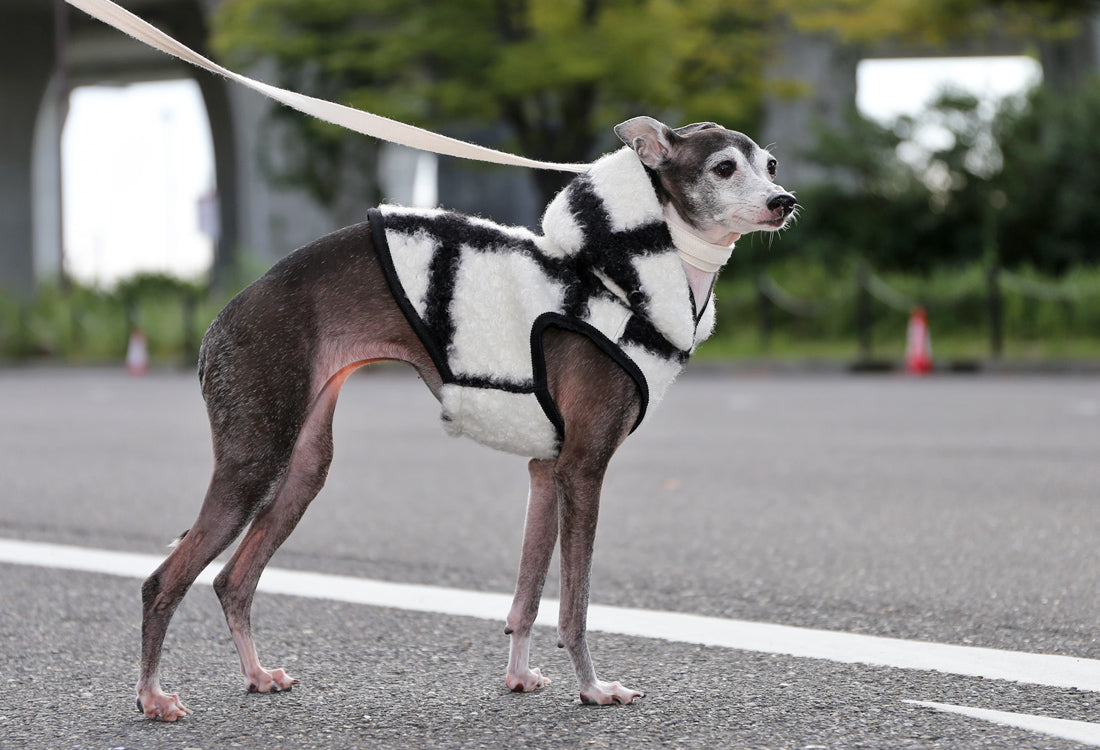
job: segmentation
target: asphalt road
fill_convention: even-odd
[[[605,487],[593,580],[595,602],[954,644],[1100,659],[1100,577],[1096,575],[1100,528],[1100,379],[1084,377],[774,377],[688,373],[614,459]],[[215,596],[199,586],[176,614],[165,651],[164,680],[196,713],[174,726],[144,721],[133,706],[140,612],[137,580],[32,566],[0,565],[0,748],[371,748],[466,747],[1080,748],[1072,741],[911,706],[906,698],[1100,723],[1097,693],[927,672],[853,665],[641,638],[592,634],[599,672],[649,693],[635,706],[595,709],[578,704],[569,664],[550,629],[536,633],[533,661],[556,679],[548,690],[513,696],[502,686],[507,644],[500,622],[260,594],[254,618],[262,656],[302,679],[293,692],[271,696],[246,695]],[[335,426],[337,453],[328,484],[272,564],[284,568],[509,593],[518,559],[526,490],[525,461],[443,436],[432,396],[406,371],[386,370],[353,376],[342,395]],[[110,369],[0,370],[0,537],[154,554],[192,522],[209,476],[211,458],[205,416],[193,374],[157,373],[137,380]]]

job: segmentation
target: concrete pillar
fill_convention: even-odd
[[[853,47],[843,45],[828,34],[800,34],[791,31],[783,33],[777,48],[777,57],[766,73],[770,86],[765,102],[761,144],[774,144],[773,149],[780,163],[780,183],[792,190],[825,180],[830,175],[804,158],[804,152],[817,141],[817,134],[822,127],[838,128],[843,126],[848,112],[855,107],[857,52]]]
[[[34,289],[35,271],[33,254],[32,173],[36,119],[53,67],[53,26],[52,5],[46,4],[41,7],[19,7],[4,11],[4,23],[0,25],[0,70],[7,71],[0,78],[0,291],[28,297]]]

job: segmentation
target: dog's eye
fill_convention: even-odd
[[[723,179],[728,178],[736,171],[736,166],[734,162],[730,160],[726,160],[717,164],[712,170],[716,175]]]
[[[770,176],[775,177],[777,170],[777,160],[773,158],[768,160],[767,165],[767,170]]]

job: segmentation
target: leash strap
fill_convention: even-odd
[[[198,67],[223,76],[259,92],[294,109],[361,134],[417,149],[445,155],[497,164],[578,173],[587,171],[590,165],[547,162],[526,158],[456,139],[343,105],[304,95],[257,81],[224,68],[192,50],[139,17],[108,0],[66,0],[69,4],[148,45]]]

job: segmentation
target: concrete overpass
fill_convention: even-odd
[[[300,193],[272,189],[256,158],[261,123],[270,107],[267,100],[219,78],[194,69],[133,40],[68,5],[50,0],[5,0],[0,12],[0,155],[0,290],[29,295],[38,279],[56,277],[61,263],[61,171],[60,138],[66,114],[67,91],[88,84],[121,84],[164,79],[193,78],[199,86],[210,122],[219,204],[220,237],[215,248],[215,269],[227,268],[240,248],[267,250],[277,257],[334,225]],[[124,0],[122,4],[198,51],[206,52],[207,18],[216,0]]]

